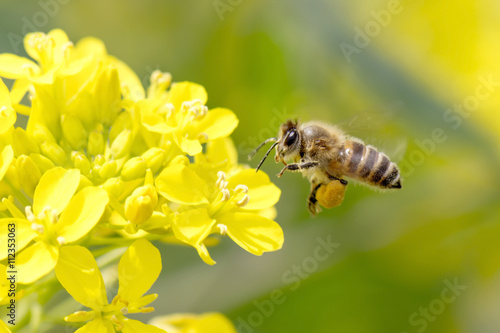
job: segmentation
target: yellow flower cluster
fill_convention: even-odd
[[[135,73],[124,63],[108,54],[102,42],[94,38],[83,38],[75,46],[61,29],[47,33],[30,33],[25,37],[24,46],[32,60],[11,54],[0,54],[0,76],[7,80],[10,90],[0,78],[0,196],[0,244],[9,244],[9,226],[13,226],[16,234],[17,289],[28,294],[37,291],[36,284],[56,275],[61,285],[80,303],[92,309],[65,317],[66,321],[90,321],[77,332],[118,331],[164,332],[160,328],[127,319],[124,314],[151,311],[147,306],[157,295],[142,296],[156,280],[161,269],[160,253],[149,241],[175,242],[193,246],[206,263],[214,264],[206,245],[215,244],[222,235],[227,235],[242,248],[256,255],[282,248],[283,232],[273,220],[280,191],[261,170],[257,173],[237,163],[237,153],[229,136],[239,123],[233,111],[222,108],[207,109],[207,93],[202,86],[188,82],[171,83],[171,74],[154,71],[149,87],[145,90]],[[94,257],[120,246],[129,247],[120,261],[118,294],[109,305],[103,283]],[[221,325],[220,333],[235,331],[225,318],[215,314],[174,319],[196,328],[188,332],[204,332],[199,320]],[[4,275],[9,261],[6,251],[0,252],[0,275]],[[0,286],[0,305],[9,302],[6,289]],[[27,119],[27,126],[15,126]]]

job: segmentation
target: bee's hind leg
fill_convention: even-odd
[[[339,181],[342,185],[348,185],[348,181],[344,180],[345,179],[338,178],[332,175],[328,174],[328,178],[331,180],[335,180]]]
[[[311,185],[311,191],[308,197],[307,201],[308,209],[312,215],[315,215],[321,211],[321,209],[318,203],[318,201],[316,197],[317,190],[324,184],[316,182],[312,182]]]

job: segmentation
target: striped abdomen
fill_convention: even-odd
[[[343,173],[347,176],[365,183],[382,188],[401,188],[400,173],[396,164],[390,161],[388,157],[383,153],[377,151],[375,147],[363,145],[363,143],[347,139],[344,143],[340,152],[340,162]]]

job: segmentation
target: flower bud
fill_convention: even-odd
[[[146,161],[141,157],[134,157],[130,159],[124,164],[124,165],[121,172],[121,177],[125,180],[131,180],[144,177],[147,167]]]
[[[165,159],[165,152],[163,149],[154,147],[148,150],[142,154],[142,158],[146,161],[147,166],[153,173],[157,173],[160,169],[162,166]]]
[[[86,156],[82,153],[78,152],[73,156],[72,154],[72,158],[73,164],[75,168],[80,170],[81,174],[86,175],[88,175],[90,171],[90,163]]]
[[[46,157],[40,154],[34,153],[33,153],[29,155],[29,156],[38,167],[40,170],[42,174],[51,169],[55,167],[54,163]]]
[[[0,133],[6,133],[15,124],[17,117],[16,111],[14,109],[9,101],[6,106],[3,102],[2,105],[0,103]],[[2,82],[2,86],[6,89],[6,87],[5,87]],[[1,92],[2,94],[3,92],[3,88]]]
[[[66,161],[66,154],[64,150],[58,145],[54,142],[48,141],[46,141],[42,143],[40,147],[43,155],[47,157],[56,164],[59,165],[64,165]]]
[[[181,164],[187,166],[190,164],[189,159],[187,156],[183,155],[177,155],[177,156],[173,158],[169,165],[174,165]]]
[[[95,156],[104,153],[105,145],[105,141],[103,136],[102,133],[96,131],[92,131],[89,136],[88,141],[88,151],[90,154]]]
[[[130,130],[128,129],[124,129],[116,138],[113,142],[111,146],[111,155],[116,159],[122,157],[128,153],[132,142],[132,134]]]
[[[94,165],[102,166],[106,161],[106,157],[105,159],[104,155],[99,154],[94,157]]]
[[[96,116],[99,121],[107,126],[110,126],[120,110],[121,92],[117,67],[110,65],[103,69],[97,78],[94,90],[94,94],[97,106],[97,112]]]
[[[23,128],[16,127],[12,134],[12,143],[16,156],[24,155],[28,155],[32,153],[40,153],[39,145],[37,143],[31,135],[27,133]]]
[[[124,129],[133,127],[132,126],[132,120],[131,116],[129,112],[121,112],[116,118],[113,123],[110,129],[109,134],[108,136],[110,141],[113,142],[116,138]]]
[[[42,174],[34,161],[30,157],[25,155],[22,155],[17,158],[16,163],[16,167],[20,184],[23,189],[29,196],[33,197],[36,186],[37,186]]]
[[[117,169],[117,165],[115,160],[111,160],[107,161],[100,167],[99,172],[99,176],[104,179],[107,179],[112,177],[115,176]]]
[[[102,184],[102,188],[107,191],[109,195],[111,195],[116,198],[118,198],[122,195],[123,191],[123,181],[119,178],[109,178]]]
[[[158,203],[158,196],[154,186],[148,184],[137,188],[125,201],[125,217],[131,222],[136,224],[140,224],[148,220],[152,216],[153,212],[156,207]]]
[[[49,129],[43,125],[36,123],[32,132],[33,138],[40,144],[47,141],[50,142],[57,142]]]
[[[69,115],[63,115],[61,123],[62,131],[65,139],[66,139],[73,149],[78,149],[84,146],[87,142],[87,132],[82,124],[79,119],[73,116]]]

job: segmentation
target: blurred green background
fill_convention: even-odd
[[[500,5],[496,0],[433,1],[415,0],[302,1],[298,0],[119,1],[77,0],[4,1],[0,1],[0,51],[24,55],[21,40],[25,32],[63,28],[74,43],[86,35],[103,39],[110,53],[127,62],[147,86],[149,74],[157,68],[172,73],[175,82],[188,80],[204,85],[209,94],[208,107],[222,106],[232,109],[241,121],[233,137],[243,163],[247,163],[245,155],[258,143],[275,134],[280,123],[288,117],[346,123],[351,119],[367,118],[353,127],[353,134],[383,147],[399,146],[394,140],[405,140],[406,149],[400,163],[403,174],[403,190],[384,194],[359,186],[350,185],[343,205],[310,218],[305,202],[310,184],[298,174],[285,174],[280,180],[274,176],[281,168],[270,160],[262,167],[282,190],[277,219],[286,234],[283,250],[255,258],[227,239],[210,251],[218,264],[211,268],[202,262],[192,248],[162,246],[163,272],[153,289],[161,295],[155,303],[156,315],[180,312],[220,311],[227,314],[242,333],[253,332],[500,332],[500,144]],[[330,242],[335,243],[329,252],[317,246]]]

